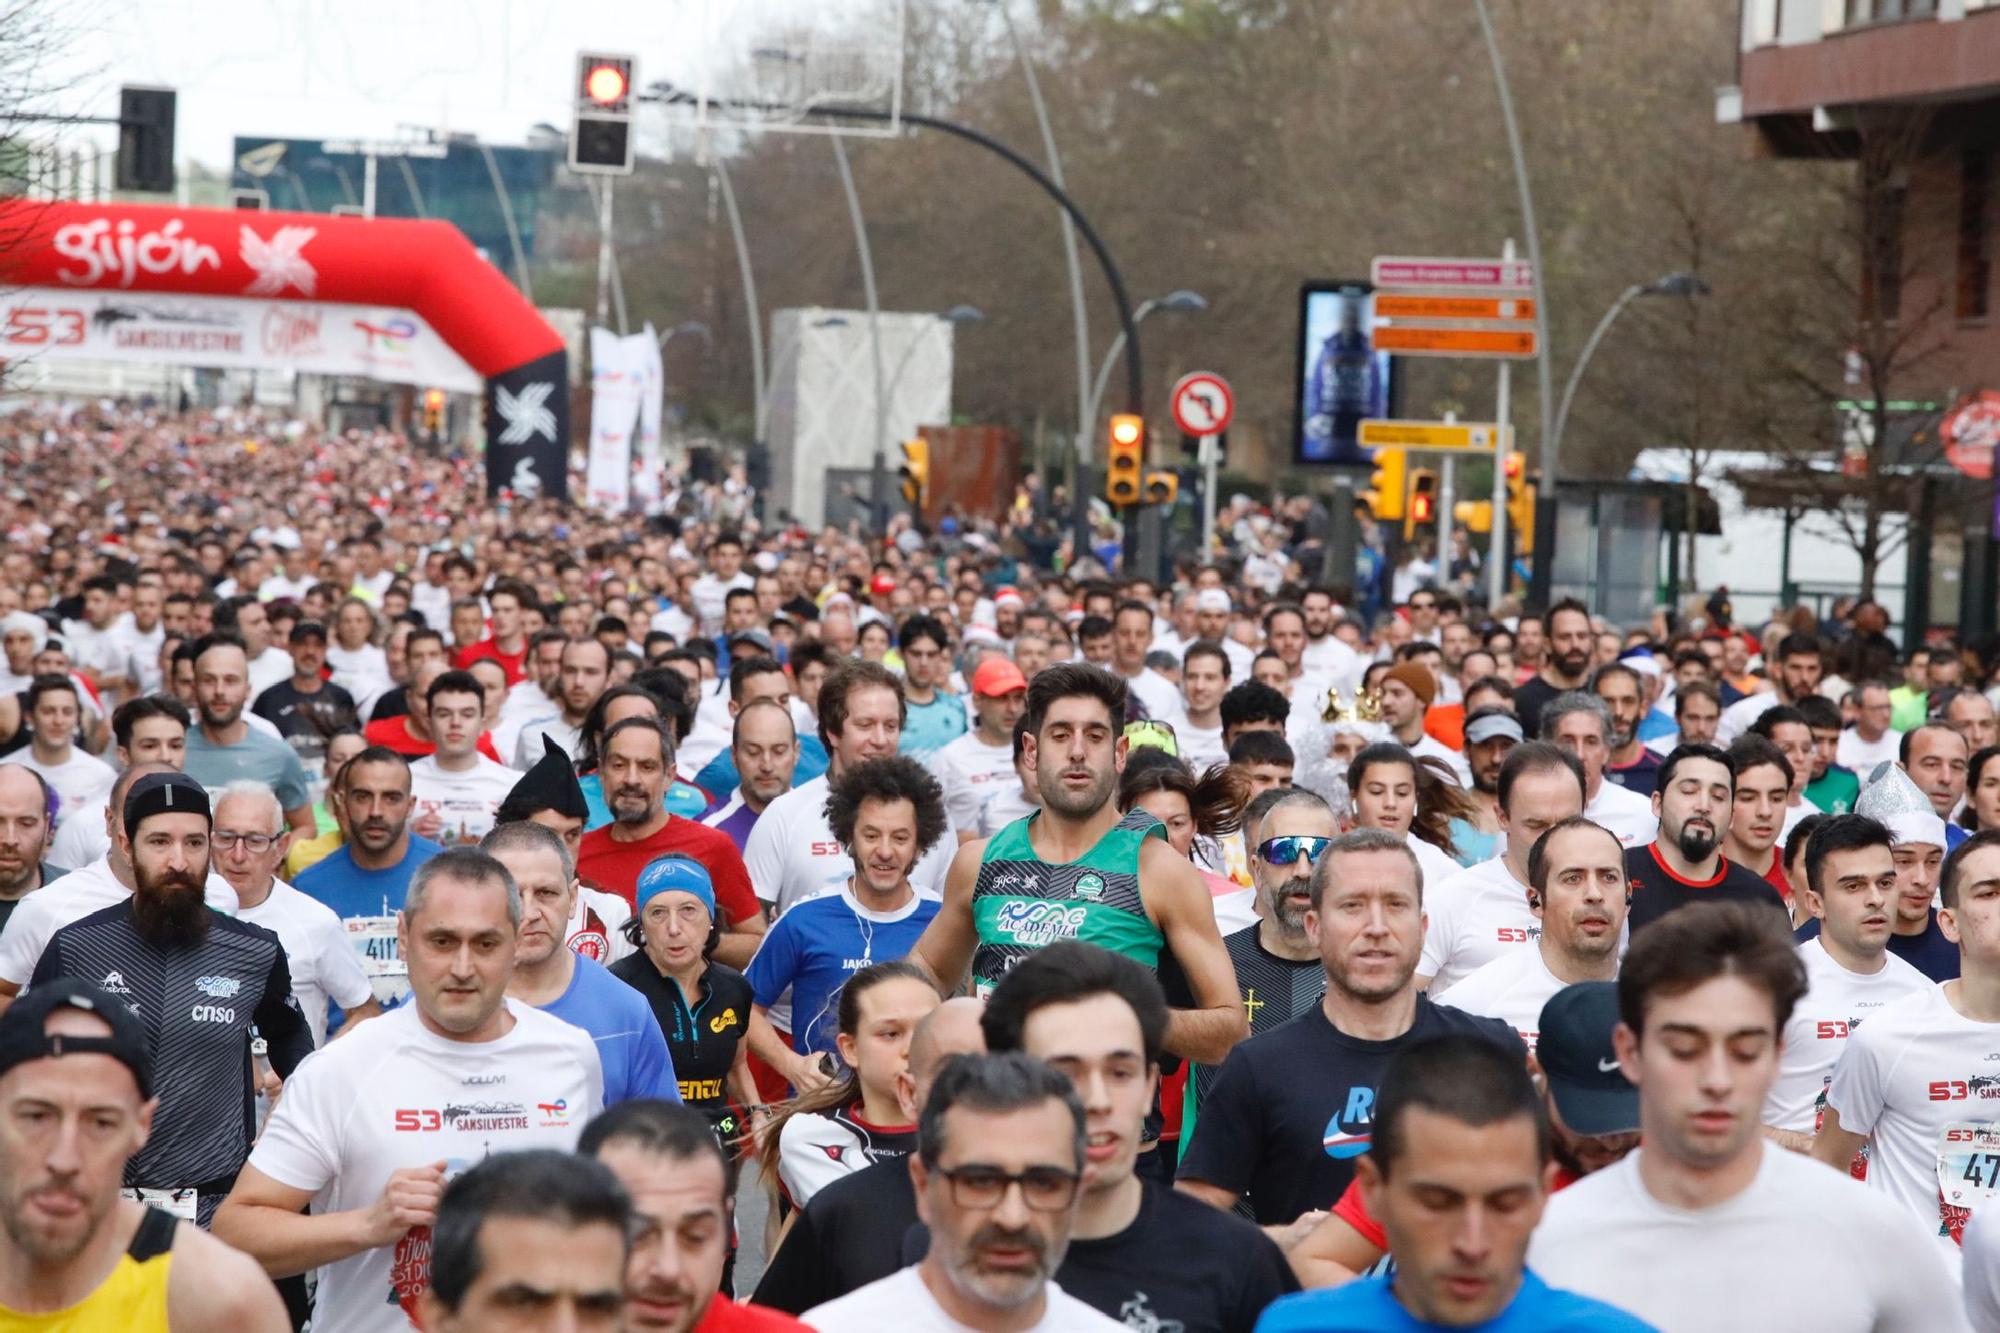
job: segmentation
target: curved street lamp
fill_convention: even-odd
[[[978,307],[961,303],[936,314],[938,319],[956,325],[967,325],[983,322],[986,316]],[[895,401],[895,392],[901,377],[915,351],[924,340],[921,336],[910,340],[889,381],[886,393],[887,402],[892,408]]]
[[[1689,271],[1674,271],[1648,283],[1634,284],[1624,290],[1605,313],[1586,342],[1566,384],[1553,422],[1548,459],[1558,460],[1569,413],[1580,381],[1600,342],[1610,327],[1631,302],[1643,296],[1658,296],[1691,298],[1709,295],[1711,288],[1698,275]],[[1554,477],[1545,467],[1544,483],[1553,486]]]
[[[1176,289],[1159,298],[1152,298],[1140,303],[1133,312],[1135,325],[1158,311],[1189,313],[1205,311],[1210,305],[1202,295],[1189,289]],[[1084,428],[1093,438],[1109,375],[1126,342],[1126,334],[1121,330],[1114,338],[1095,378],[1088,404]]]

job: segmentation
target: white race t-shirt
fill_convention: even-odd
[[[1568,985],[1549,969],[1539,946],[1511,950],[1441,992],[1434,983],[1429,993],[1433,1003],[1451,1006],[1475,1015],[1500,1019],[1513,1026],[1532,1053],[1537,1047],[1540,1013],[1549,998]]]
[[[1438,847],[1419,837],[1413,831],[1405,838],[1415,856],[1422,874],[1424,889],[1459,876],[1465,868]]]
[[[1956,1241],[1966,1221],[2000,1186],[2000,1023],[1980,1023],[1961,1017],[1945,996],[1951,981],[1878,1011],[1852,1033],[1826,1090],[1826,1105],[1839,1114],[1841,1128],[1873,1139],[1866,1185],[1901,1205],[1914,1222],[1912,1233],[1930,1238],[1957,1278],[1959,1259]]]
[[[931,755],[929,762],[943,790],[947,813],[954,828],[971,831],[980,828],[982,808],[996,795],[1019,782],[1014,766],[1011,741],[995,746],[985,743],[974,729],[956,737]]]
[[[1796,1006],[1784,1032],[1779,1071],[1765,1105],[1763,1123],[1776,1128],[1810,1134],[1817,1132],[1826,1087],[1853,1031],[1886,1006],[1934,989],[1929,978],[1893,953],[1883,953],[1883,966],[1873,974],[1856,974],[1833,959],[1817,936],[1797,948],[1808,977],[1808,992]]]
[[[1215,764],[1227,763],[1227,751],[1222,740],[1222,729],[1219,723],[1213,728],[1196,727],[1184,714],[1180,722],[1176,723],[1176,733],[1181,758],[1185,761],[1195,775],[1199,777]]]
[[[267,897],[255,907],[240,909],[238,917],[276,933],[285,950],[291,988],[311,1028],[315,1047],[325,1045],[329,998],[346,1010],[352,1010],[374,998],[373,990],[349,941],[343,923],[329,908],[281,880],[275,880]]]
[[[1649,799],[1606,779],[1601,781],[1598,795],[1587,804],[1583,814],[1617,836],[1622,846],[1629,848],[1646,845],[1655,840],[1658,832],[1658,821],[1652,811]]]
[[[978,834],[980,838],[990,838],[1008,824],[1026,817],[1041,807],[1029,801],[1017,779],[1008,784],[986,801],[981,810]]]
[[[744,861],[758,899],[774,907],[774,919],[799,903],[844,886],[855,871],[852,858],[836,841],[824,813],[830,783],[825,774],[775,798],[760,816],[744,847]],[[956,847],[956,839],[945,836],[913,866],[909,879],[919,893],[939,896]]]
[[[1764,713],[1781,702],[1774,691],[1760,691],[1740,699],[1723,710],[1719,717],[1715,737],[1715,744],[1725,747],[1752,727]]]
[[[626,937],[622,928],[632,913],[622,896],[583,886],[579,891],[566,927],[566,945],[580,955],[607,966],[635,952],[636,948]]]
[[[1301,665],[1304,671],[1326,678],[1342,691],[1344,697],[1351,700],[1365,671],[1365,664],[1358,651],[1336,636],[1330,634],[1321,640],[1308,641],[1301,658]]]
[[[1440,760],[1462,788],[1471,788],[1471,776],[1468,762],[1460,752],[1452,749],[1425,732],[1414,745],[1406,747],[1418,758],[1429,757]]]
[[[371,1207],[394,1171],[445,1161],[449,1181],[492,1153],[535,1148],[573,1151],[581,1126],[602,1108],[602,1074],[595,1044],[584,1030],[510,999],[503,1001],[516,1023],[506,1035],[484,1044],[450,1041],[425,1028],[413,1003],[397,1008],[314,1053],[294,1072],[249,1160],[259,1171],[290,1188],[311,1192],[316,1215]],[[313,1326],[348,1333],[409,1333],[418,1297],[430,1281],[430,1228],[416,1228],[392,1245],[366,1251],[319,1269]]]
[[[431,838],[446,847],[476,844],[493,826],[498,809],[521,777],[521,773],[475,752],[473,767],[463,771],[447,771],[440,767],[435,753],[411,762],[412,821],[433,812],[441,816],[443,828]]]
[[[106,855],[110,849],[110,840],[105,821],[108,796],[86,808],[80,808],[64,821],[49,843],[45,859],[52,865],[65,870],[74,870]]]
[[[1982,1216],[1975,1216],[1964,1231],[1962,1249],[1963,1263],[1964,1311],[1975,1333],[2000,1333],[2000,1214],[1990,1211]]]
[[[820,1333],[877,1333],[890,1329],[911,1333],[968,1333],[967,1327],[948,1314],[937,1302],[915,1267],[908,1267],[803,1313],[801,1322]],[[1052,1280],[1045,1284],[1047,1304],[1043,1317],[1022,1333],[1113,1333],[1126,1327],[1063,1292]]]
[[[1756,1177],[1745,1190],[1720,1205],[1690,1211],[1655,1200],[1638,1175],[1644,1147],[1554,1195],[1529,1245],[1528,1266],[1548,1284],[1613,1304],[1663,1330],[1698,1330],[1702,1333],[1769,1333],[1773,1330],[1809,1330],[1813,1333],[1944,1333],[1964,1328],[1957,1285],[1933,1246],[1893,1208],[1842,1172],[1765,1141]]]
[[[132,893],[113,874],[105,857],[67,874],[21,900],[0,931],[0,979],[25,988],[49,940],[60,929],[91,914],[124,901]],[[226,915],[236,916],[240,901],[227,881],[211,872],[203,889],[207,906]]]
[[[1136,677],[1119,676],[1144,706],[1148,717],[1178,727],[1184,712],[1183,700],[1177,687],[1165,677],[1149,668],[1142,668]]]
[[[37,759],[31,748],[25,748],[7,759],[39,774],[59,797],[55,825],[59,830],[78,814],[94,808],[101,811],[116,780],[117,772],[111,765],[73,746],[69,757],[61,763],[51,764]]]
[[[1888,727],[1877,741],[1871,742],[1864,739],[1855,728],[1850,727],[1840,732],[1835,763],[1865,777],[1879,764],[1898,760],[1903,732]]]
[[[1540,923],[1528,906],[1529,886],[1515,878],[1501,855],[1433,883],[1426,881],[1422,903],[1429,922],[1417,974],[1430,977],[1433,992],[1450,987],[1493,960],[1525,946],[1531,946],[1540,936]]]

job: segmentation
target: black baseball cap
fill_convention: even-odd
[[[295,643],[310,639],[316,639],[322,643],[328,642],[328,636],[324,625],[317,620],[304,619],[295,623],[289,635],[289,641]]]
[[[0,1076],[24,1063],[71,1054],[96,1053],[110,1055],[131,1070],[143,1100],[153,1096],[152,1059],[142,1023],[126,1003],[94,983],[72,978],[36,985],[16,999],[0,1016]],[[48,1016],[65,1007],[97,1015],[111,1027],[108,1036],[84,1036],[46,1032]]]
[[[1591,1137],[1634,1132],[1640,1128],[1639,1089],[1624,1076],[1611,1035],[1620,1020],[1615,982],[1582,982],[1565,987],[1546,1002],[1540,1016],[1537,1055],[1562,1122],[1574,1133]]]

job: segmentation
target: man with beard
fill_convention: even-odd
[[[766,927],[740,855],[725,833],[666,811],[663,801],[674,770],[673,747],[663,724],[655,718],[635,717],[623,719],[606,732],[599,771],[614,821],[583,836],[576,872],[632,904],[639,875],[652,860],[670,851],[692,856],[710,870],[725,926],[713,956],[734,968],[748,964]]]
[[[193,646],[200,724],[187,735],[185,771],[204,787],[215,791],[233,781],[253,779],[273,789],[284,808],[288,824],[300,838],[309,838],[317,834],[306,773],[296,753],[284,742],[254,731],[244,718],[249,692],[246,651],[240,641],[225,635],[210,635]]]
[[[121,816],[127,792],[143,777],[177,771],[164,764],[141,763],[118,775],[110,796],[111,846],[105,855],[64,875],[61,893],[36,892],[19,901],[0,933],[0,1008],[21,992],[29,981],[50,939],[58,930],[104,908],[124,903],[131,895],[135,882],[130,844],[126,838]],[[240,908],[234,889],[220,876],[210,872],[204,889],[207,905],[228,916]]]
[[[803,1333],[807,1327],[774,1310],[736,1302],[721,1291],[732,1247],[737,1168],[703,1115],[684,1107],[646,1100],[609,1109],[585,1126],[577,1150],[608,1168],[631,1198],[637,1224],[625,1273],[626,1327],[637,1333]],[[884,1166],[903,1173],[902,1160]],[[794,1233],[780,1253],[799,1243]]]
[[[549,737],[574,759],[579,747],[582,726],[591,706],[608,685],[611,657],[605,645],[595,638],[577,638],[562,645],[553,694],[559,715],[536,717],[522,726],[512,752],[514,768],[524,770],[537,761],[544,751],[542,737]],[[536,687],[525,684],[515,687],[516,692]]]
[[[1569,985],[1615,979],[1627,908],[1623,849],[1609,832],[1581,815],[1561,821],[1538,838],[1528,854],[1529,907],[1542,926],[1534,949],[1514,949],[1434,996],[1437,1003],[1510,1023],[1533,1053],[1537,1047],[1539,1017],[1547,1000]]]
[[[1547,616],[1535,621],[1536,629],[1546,626],[1546,659],[1538,671],[1516,689],[1515,709],[1527,734],[1540,732],[1542,707],[1561,693],[1583,689],[1594,646],[1594,635],[1588,608],[1576,599],[1564,599],[1551,608]],[[1530,664],[1531,639],[1528,629],[1530,617],[1523,617],[1517,639],[1517,656],[1524,667]],[[1538,646],[1542,641],[1538,634],[1532,641]]]
[[[23,900],[65,872],[43,862],[50,842],[49,789],[37,773],[17,763],[0,763],[0,928]]]
[[[1325,973],[1315,943],[1306,928],[1313,868],[1339,831],[1337,819],[1323,798],[1303,788],[1281,789],[1254,829],[1259,842],[1249,850],[1248,863],[1254,887],[1257,922],[1224,937],[1253,1039],[1316,1007],[1326,987]],[[1182,1141],[1191,1139],[1202,1103],[1218,1075],[1218,1064],[1195,1064],[1187,1081],[1182,1114]]]
[[[211,813],[202,786],[184,774],[162,773],[141,778],[129,788],[120,809],[136,882],[131,897],[55,931],[33,972],[31,988],[68,978],[96,981],[138,1014],[146,1026],[158,1075],[158,1107],[148,1140],[126,1167],[126,1184],[141,1191],[139,1198],[206,1227],[248,1154],[255,1131],[251,1028],[265,1043],[271,1068],[283,1079],[313,1050],[312,1032],[292,992],[285,950],[275,933],[215,912],[202,899],[210,861]]]
[[[1619,1021],[1615,982],[1589,981],[1565,987],[1549,998],[1536,1018],[1539,1041],[1535,1059],[1542,1075],[1541,1097],[1549,1125],[1551,1153],[1556,1169],[1548,1190],[1559,1191],[1620,1161],[1639,1144],[1639,1093],[1620,1071],[1613,1037]],[[1372,1269],[1391,1247],[1390,1236],[1371,1204],[1357,1176],[1333,1207],[1331,1215],[1288,1256],[1303,1285],[1312,1288],[1336,1286]],[[1385,1140],[1378,1113],[1375,1141]]]
[[[326,741],[335,733],[360,728],[355,701],[345,689],[324,678],[327,638],[325,627],[314,621],[299,621],[290,632],[289,676],[257,692],[251,711],[273,724],[298,756],[315,791],[324,785]]]
[[[1312,1229],[1353,1178],[1353,1162],[1368,1147],[1376,1087],[1390,1058],[1406,1045],[1445,1033],[1470,1033],[1498,1043],[1520,1061],[1527,1054],[1509,1025],[1434,1004],[1417,988],[1416,971],[1424,939],[1421,872],[1405,838],[1381,829],[1360,829],[1338,837],[1321,854],[1310,881],[1306,928],[1318,948],[1328,985],[1320,1003],[1287,1024],[1235,1047],[1223,1064],[1180,1165],[1177,1187],[1225,1210],[1247,1195],[1255,1217],[1288,1248]]]
[[[398,950],[396,920],[415,872],[444,848],[409,831],[411,778],[408,761],[387,747],[373,746],[354,756],[338,774],[339,797],[349,836],[342,845],[297,876],[296,887],[340,916],[382,1003],[398,1002],[407,991],[406,972]]]
[[[1651,796],[1657,778],[1659,759],[1642,741],[1638,730],[1648,707],[1645,682],[1637,669],[1623,662],[1613,662],[1598,668],[1591,678],[1591,690],[1604,702],[1612,717],[1605,771],[1606,779],[1641,796]]]
[[[0,1018],[0,1180],[7,1182],[0,1206],[0,1326],[23,1329],[119,1330],[123,1333],[182,1333],[223,1328],[251,1333],[282,1333],[293,1326],[270,1282],[250,1260],[170,1213],[119,1197],[127,1161],[144,1147],[156,1123],[154,1070],[144,1026],[117,998],[86,982],[53,982]]]
[[[327,1046],[289,1082],[217,1217],[216,1233],[280,1277],[318,1269],[312,1327],[351,1333],[408,1333],[428,1285],[439,1200],[450,1178],[483,1158],[522,1149],[572,1150],[582,1124],[601,1107],[602,1077],[595,1046],[584,1031],[504,995],[516,958],[520,916],[519,894],[503,866],[479,850],[459,847],[434,857],[414,876],[399,926],[401,954],[409,963],[410,1001]]]
[[[1730,705],[1721,715],[1716,733],[1719,743],[1726,744],[1750,729],[1766,710],[1779,705],[1795,705],[1798,701],[1819,691],[1825,668],[1824,649],[1817,638],[1797,633],[1785,636],[1776,647],[1776,673],[1768,673],[1775,689],[1751,694]]]
[[[1663,1329],[1865,1329],[1916,1333],[1963,1328],[1957,1283],[1911,1216],[1845,1177],[1764,1141],[1759,1116],[1778,1070],[1783,1033],[1807,981],[1780,919],[1751,904],[1716,901],[1676,912],[1635,938],[1620,970],[1614,1062],[1640,1090],[1643,1144],[1620,1162],[1586,1178],[1552,1198],[1529,1246],[1528,1263],[1546,1282],[1606,1301]],[[1926,1189],[1936,1201],[1936,1138],[1924,1144]],[[1781,1276],[1771,1268],[1774,1246],[1793,1258]]]
[[[1729,861],[1721,853],[1734,809],[1735,764],[1727,753],[1710,745],[1685,744],[1676,748],[1662,763],[1651,806],[1659,824],[1659,836],[1648,845],[1631,848],[1626,852],[1626,876],[1631,893],[1630,928],[1633,935],[1661,917],[1692,902],[1730,899],[1768,905],[1790,919],[1779,891],[1753,870]]]
[[[948,993],[956,991],[969,969],[976,994],[989,994],[1016,960],[1057,939],[1074,938],[1101,945],[1157,971],[1168,953],[1186,978],[1195,1006],[1173,1010],[1165,1047],[1182,1058],[1218,1062],[1247,1032],[1243,1006],[1217,929],[1210,891],[1193,864],[1167,844],[1164,825],[1138,806],[1122,817],[1114,799],[1127,756],[1125,681],[1078,662],[1049,666],[1029,685],[1023,755],[1042,797],[1043,809],[959,850],[946,879],[943,904],[911,954]]]
[[[1017,1051],[1000,1055],[953,1057],[941,1071],[924,1108],[909,1171],[931,1242],[923,1261],[803,1314],[804,1323],[822,1333],[871,1333],[890,1328],[916,1333],[989,1333],[1032,1328],[1037,1333],[1112,1333],[1125,1327],[1067,1294],[1051,1279],[1066,1255],[1081,1196],[1080,1184],[1086,1165],[1086,1113],[1068,1077]]]
[[[1068,1252],[1055,1275],[1066,1290],[1097,1310],[1132,1325],[1210,1333],[1249,1327],[1270,1302],[1298,1287],[1278,1248],[1245,1219],[1217,1212],[1137,1170],[1145,1120],[1155,1101],[1168,1006],[1157,979],[1138,964],[1091,945],[1064,940],[1021,960],[990,998],[981,1021],[989,1051],[1023,1051],[1069,1077],[1085,1107],[1088,1138],[1080,1202]]]
[[[1473,866],[1500,854],[1505,831],[1499,812],[1498,783],[1506,758],[1524,739],[1524,732],[1510,707],[1486,706],[1471,710],[1464,723],[1465,757],[1472,784],[1465,790],[1476,812],[1470,819],[1452,822],[1453,842],[1463,863]]]

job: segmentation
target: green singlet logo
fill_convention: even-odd
[[[1106,884],[1102,877],[1093,871],[1082,876],[1076,885],[1075,894],[1076,898],[1092,901],[1097,901],[1102,899],[1106,890]]]

